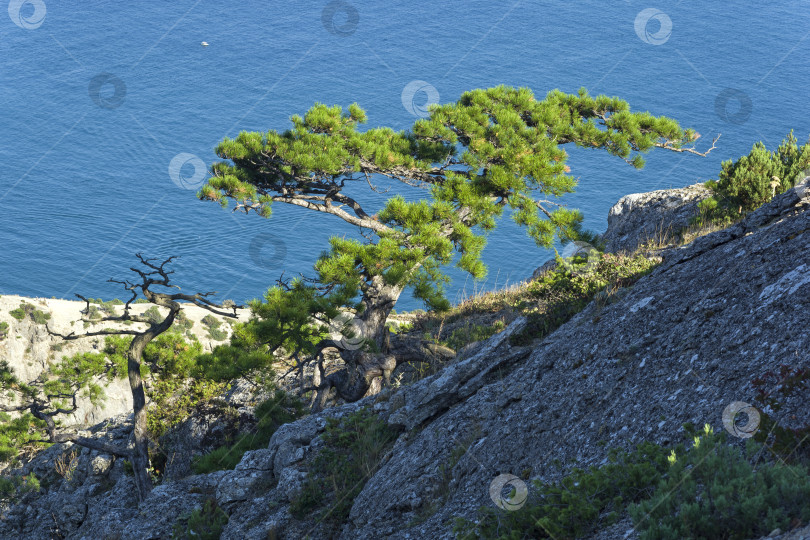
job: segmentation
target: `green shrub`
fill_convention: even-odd
[[[223,530],[229,519],[227,514],[217,504],[215,498],[209,498],[204,501],[202,508],[194,510],[189,514],[182,516],[174,526],[172,539],[183,539],[218,540],[221,536]]]
[[[228,336],[227,332],[219,328],[221,326],[222,322],[209,314],[204,317],[201,321],[202,324],[207,327],[207,331],[210,338],[216,341],[224,341]]]
[[[688,452],[672,452],[670,459],[671,467],[651,498],[629,507],[629,511],[642,540],[674,540],[683,538],[734,539],[756,538],[767,535],[776,528],[788,529],[791,521],[796,519],[806,522],[810,517],[810,477],[806,468],[779,464],[762,465],[755,469],[738,448],[724,444],[725,432],[715,436],[708,428]]]
[[[390,323],[387,325],[390,332],[394,334],[406,333],[412,330],[414,326],[412,322],[403,322],[398,324]]]
[[[142,357],[144,363],[149,364],[152,369],[174,378],[192,377],[198,369],[197,361],[202,352],[202,345],[195,339],[188,341],[180,334],[172,332],[166,332],[155,339],[145,347]]]
[[[40,442],[43,438],[41,434],[44,430],[45,422],[34,417],[29,412],[12,419],[6,412],[0,412],[0,463],[8,463],[14,466],[18,464],[18,457],[22,451],[27,451],[47,448],[51,444]]]
[[[35,310],[31,313],[31,317],[35,323],[40,324],[45,324],[51,318],[51,314],[39,310]]]
[[[668,451],[655,444],[643,442],[632,454],[611,450],[608,464],[586,470],[575,468],[558,483],[546,484],[536,481],[525,505],[517,511],[509,512],[489,507],[481,508],[477,522],[457,517],[453,530],[458,538],[528,539],[533,538],[578,538],[611,524],[628,512],[642,540],[707,539],[740,539],[761,537],[778,527],[786,531],[792,523],[810,520],[810,476],[806,467],[777,464],[762,464],[755,469],[738,448],[726,444],[725,432],[716,435],[707,424],[689,449],[682,444]],[[758,444],[751,442],[748,455],[756,454]]]
[[[717,182],[711,181],[706,184],[715,194],[699,204],[700,214],[697,221],[724,224],[732,222],[771,200],[773,196],[789,189],[802,179],[810,166],[810,140],[800,147],[791,131],[774,152],[768,151],[762,142],[757,142],[747,156],[740,157],[736,162],[724,161]],[[773,177],[779,179],[773,185]]]
[[[10,503],[17,501],[22,496],[31,492],[36,492],[40,490],[40,483],[35,474],[31,473],[27,476],[15,475],[6,475],[0,476],[0,501]]]
[[[359,495],[368,479],[376,473],[383,458],[396,440],[397,432],[368,409],[362,409],[339,419],[329,418],[322,438],[324,445],[309,465],[309,473],[302,489],[291,501],[290,512],[300,520],[318,510],[317,519],[336,526],[345,521],[349,514],[355,498]]]
[[[115,306],[124,303],[119,300],[115,299],[113,300],[104,302],[100,302],[99,309],[107,315],[115,315]]]
[[[157,324],[163,321],[164,317],[161,313],[157,306],[153,305],[144,311],[143,315],[149,322],[153,324]]]
[[[34,305],[24,302],[22,302],[18,308],[10,311],[10,315],[16,319],[22,321],[28,315],[36,324],[45,324],[51,318],[51,314],[37,309]]]
[[[514,307],[527,317],[527,324],[523,331],[510,336],[511,345],[526,345],[537,339],[541,339],[569,320],[587,306],[597,294],[608,287],[615,289],[630,286],[653,269],[658,264],[641,255],[631,256],[600,254],[598,261],[573,260],[561,265],[529,284],[521,293],[521,299]]]
[[[180,332],[181,333],[191,329],[193,326],[193,321],[188,318],[182,309],[177,315],[173,324],[171,330]]]
[[[171,428],[181,423],[202,406],[221,396],[228,388],[228,383],[212,381],[204,379],[187,382],[186,379],[168,377],[155,380],[147,393],[151,401],[147,414],[147,429],[151,438],[156,440],[163,435]]]
[[[510,512],[487,507],[481,508],[478,523],[461,518],[456,519],[453,530],[458,538],[495,538],[508,539],[551,538],[575,538],[594,531],[600,527],[614,523],[624,511],[625,505],[651,495],[654,487],[667,469],[667,453],[662,447],[644,441],[631,454],[613,448],[609,454],[609,463],[600,467],[592,467],[587,470],[575,468],[559,482],[546,484],[539,481],[533,483],[535,489],[530,491],[527,503],[519,510]]]
[[[272,397],[259,404],[253,412],[258,421],[254,432],[239,435],[233,444],[218,448],[207,454],[195,458],[192,463],[192,468],[196,474],[202,474],[220,470],[234,469],[241,460],[245,452],[267,447],[271,437],[280,426],[304,416],[305,406],[299,399],[278,389]]]
[[[9,326],[8,322],[0,321],[0,340],[7,338]]]
[[[228,335],[226,331],[218,328],[208,328],[208,334],[211,339],[217,341],[224,341],[227,339]]]

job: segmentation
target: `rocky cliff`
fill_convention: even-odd
[[[689,227],[693,218],[698,215],[698,204],[712,194],[702,183],[697,183],[688,187],[632,194],[624,196],[610,209],[608,217],[608,228],[602,238],[605,243],[605,250],[609,252],[632,252],[645,245],[660,246],[678,237],[681,231]]]
[[[54,529],[67,538],[166,538],[178,517],[213,496],[230,517],[221,538],[325,538],[450,538],[453,517],[476,518],[479,506],[494,506],[489,490],[500,475],[547,481],[559,479],[574,462],[581,467],[605,463],[609,448],[628,448],[643,440],[669,445],[681,439],[683,423],[709,424],[722,431],[724,410],[732,401],[753,401],[752,379],[783,364],[810,367],[810,194],[807,183],[782,194],[732,228],[704,236],[687,246],[665,251],[663,263],[628,290],[592,303],[540,343],[513,347],[509,336],[522,331],[527,323],[521,317],[467,356],[434,375],[394,391],[281,426],[266,449],[246,453],[236,470],[193,476],[159,485],[139,508],[135,502],[131,479],[109,457],[83,451],[78,481],[54,484],[50,489],[4,511],[0,519],[0,537],[50,538]],[[290,501],[303,486],[312,457],[319,454],[328,417],[344,417],[365,406],[399,433],[388,455],[354,500],[347,520],[335,534],[314,516],[295,519],[289,512]],[[628,518],[596,534],[600,538],[636,538]],[[27,466],[27,470],[52,468],[56,446]],[[810,422],[810,410],[800,406],[791,412],[799,421]],[[125,423],[106,430],[106,437],[124,437]]]
[[[123,324],[115,322],[95,322],[87,326],[81,321],[88,317],[81,312],[86,308],[85,302],[57,299],[33,298],[10,295],[0,296],[0,325],[7,324],[6,330],[0,333],[0,360],[6,360],[20,380],[26,382],[34,380],[51,365],[59,361],[62,357],[87,352],[97,352],[104,344],[104,337],[90,337],[67,341],[50,334],[48,330],[66,335],[72,332],[76,334],[110,328],[124,328]],[[108,383],[104,382],[106,400],[97,407],[81,396],[77,402],[78,408],[74,413],[62,417],[63,426],[88,426],[132,410],[132,400],[130,388],[125,377]],[[210,351],[218,344],[224,343],[230,331],[230,325],[222,324],[222,333],[213,337],[202,320],[207,315],[224,320],[197,306],[188,306],[182,311],[191,324],[188,333],[200,341],[205,351]],[[132,304],[133,314],[142,314],[148,309],[160,309],[164,315],[167,310],[147,304]],[[15,317],[12,313],[26,305],[31,306],[28,311],[37,311],[41,314],[36,319],[23,311]],[[121,305],[107,304],[103,307],[120,316],[123,309]],[[239,316],[242,321],[248,317],[248,310],[242,310]],[[101,318],[104,312],[98,311],[97,317]],[[98,310],[100,304],[93,304],[94,309]]]

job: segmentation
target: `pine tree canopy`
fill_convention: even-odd
[[[375,243],[333,238],[330,252],[316,263],[319,283],[342,286],[350,297],[363,289],[363,283],[380,275],[387,283],[414,287],[415,294],[434,308],[446,305],[442,292],[443,275],[439,269],[459,253],[458,266],[479,279],[487,272],[480,256],[486,242],[483,233],[492,229],[507,206],[513,219],[526,230],[539,246],[549,247],[556,236],[564,241],[578,237],[583,215],[551,200],[574,191],[576,179],[570,176],[564,144],[603,149],[640,169],[644,163],[641,155],[654,147],[697,153],[693,145],[699,135],[692,130],[683,130],[674,119],[633,111],[619,97],[591,96],[582,88],[576,95],[553,90],[540,102],[528,88],[496,87],[465,92],[457,102],[433,107],[428,118],[417,120],[410,130],[397,132],[387,127],[358,130],[367,114],[355,103],[346,110],[317,103],[303,116],[291,116],[292,128],[283,132],[241,132],[235,139],[225,138],[215,150],[223,160],[212,167],[212,176],[199,194],[199,198],[218,201],[225,207],[232,199],[237,209],[270,217],[272,202],[281,202],[331,214],[377,235]],[[374,217],[365,211],[361,202],[343,192],[350,182],[366,181],[371,188],[374,174],[428,190],[430,197],[413,203],[394,195]]]

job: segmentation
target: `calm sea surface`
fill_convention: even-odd
[[[604,231],[608,208],[625,194],[686,185],[716,177],[722,160],[738,158],[760,139],[772,148],[793,128],[802,142],[810,135],[810,2],[682,2],[653,5],[643,2],[458,1],[316,2],[245,1],[233,3],[193,0],[128,2],[13,0],[0,20],[0,293],[69,298],[75,293],[110,298],[124,294],[106,279],[127,277],[137,251],[155,257],[178,255],[175,280],[187,290],[214,290],[239,302],[260,296],[284,270],[286,276],[308,271],[331,235],[356,233],[336,219],[276,204],[271,220],[231,213],[194,197],[203,168],[213,162],[216,142],[241,130],[286,129],[291,114],[302,113],[315,102],[346,105],[356,101],[367,110],[370,126],[384,125],[403,130],[412,124],[428,99],[455,101],[464,90],[501,84],[531,87],[540,99],[552,88],[574,93],[579,87],[624,98],[636,109],[670,116],[703,134],[702,149],[720,132],[718,147],[708,158],[653,151],[641,172],[604,153],[571,150],[569,164],[580,181],[577,193],[560,201],[584,211],[588,228]],[[523,280],[553,252],[537,248],[508,218],[490,237],[484,258],[490,270],[487,280],[476,283],[454,270],[450,298],[457,301],[477,291]],[[404,296],[399,308],[421,307]]]

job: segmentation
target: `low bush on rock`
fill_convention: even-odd
[[[225,511],[217,505],[216,500],[212,498],[207,498],[200,509],[194,510],[189,514],[184,516],[174,525],[172,539],[193,540],[191,539],[208,540],[217,540],[221,537],[223,529],[228,522],[229,518]]]
[[[539,481],[534,482],[535,489],[526,505],[514,512],[507,512],[493,508],[481,508],[480,520],[476,523],[463,519],[457,519],[454,528],[457,537],[466,539],[479,538],[525,539],[532,538],[576,538],[595,531],[598,527],[614,523],[623,512],[626,505],[652,495],[655,486],[667,469],[667,455],[664,449],[652,443],[641,443],[634,452],[628,453],[615,449],[610,452],[608,464],[586,470],[575,468],[559,482],[546,484]]]
[[[457,517],[453,530],[458,538],[526,539],[531,538],[579,538],[615,522],[628,512],[642,540],[672,540],[684,538],[743,539],[766,535],[776,528],[787,529],[793,523],[810,520],[810,477],[806,468],[775,463],[761,463],[754,467],[749,460],[761,447],[755,443],[749,446],[747,458],[739,448],[727,444],[725,432],[716,435],[708,424],[688,449],[682,444],[670,450],[648,442],[641,443],[633,453],[610,451],[608,464],[584,470],[576,468],[559,482],[547,484],[536,480],[525,505],[517,511],[510,512],[483,507],[476,522]]]
[[[302,490],[291,500],[290,511],[299,520],[317,513],[317,520],[336,526],[345,521],[352,507],[354,500],[360,493],[368,480],[376,473],[396,439],[397,432],[368,409],[363,409],[339,419],[329,418],[322,438],[324,445],[309,465],[308,475]]]
[[[32,473],[28,475],[10,475],[0,476],[0,502],[13,503],[17,501],[21,497],[28,493],[40,491],[40,483],[35,475]]]
[[[522,291],[519,302],[514,306],[528,318],[528,323],[522,332],[511,336],[510,340],[513,345],[526,345],[537,339],[541,339],[555,330],[585,308],[598,293],[607,289],[615,290],[619,288],[630,286],[653,269],[657,263],[641,255],[628,256],[608,254],[592,255],[587,258],[576,258],[559,265],[556,269],[529,283]]]
[[[34,305],[25,302],[21,302],[20,306],[16,309],[10,311],[9,314],[17,320],[21,321],[28,317],[36,323],[39,324],[45,324],[51,318],[51,314],[37,309]]]
[[[44,422],[34,417],[30,413],[26,413],[16,418],[12,418],[8,413],[0,412],[0,464],[6,463],[12,466],[18,465],[20,456],[33,453],[41,449],[47,448],[50,444],[42,442],[42,438],[38,431],[44,429]]]
[[[694,444],[688,452],[673,452],[669,459],[671,466],[665,477],[658,485],[654,497],[629,507],[629,512],[641,534],[641,540],[677,540],[683,538],[745,539],[766,536],[776,528],[789,529],[793,520],[807,521],[810,517],[810,477],[806,468],[781,464],[763,464],[754,468],[737,447],[724,444],[725,433],[715,435],[707,428],[703,436],[694,440]]]
[[[735,221],[769,201],[775,196],[791,188],[807,174],[810,167],[810,141],[799,147],[792,130],[775,151],[768,151],[762,142],[757,142],[747,156],[743,156],[733,163],[730,159],[722,163],[722,169],[717,180],[705,183],[715,194],[699,204],[700,214],[696,220],[703,224],[712,223],[727,225]]]
[[[201,321],[203,325],[207,328],[207,332],[210,338],[216,341],[224,341],[228,336],[227,332],[220,328],[222,322],[211,315],[206,315]]]

